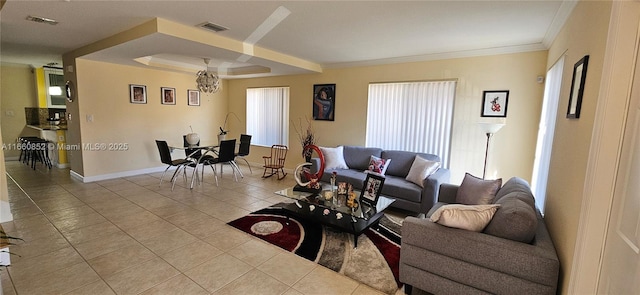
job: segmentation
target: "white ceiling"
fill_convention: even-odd
[[[220,1],[93,1],[82,0],[26,1],[8,0],[0,12],[0,62],[28,64],[38,67],[51,62],[61,63],[62,54],[114,35],[142,24],[157,17],[192,27],[208,21],[230,29],[215,34],[275,51],[317,64],[325,68],[435,59],[547,49],[553,39],[575,5],[575,1],[512,0],[508,1]],[[163,62],[188,68],[204,68],[203,58],[212,58],[210,66],[219,70],[260,66],[271,68],[271,74],[285,74],[305,71],[256,58],[245,60],[240,55],[214,47],[188,42],[180,38],[153,35],[90,54],[84,58],[143,66],[134,59],[147,57],[147,61]],[[26,21],[28,15],[50,18],[59,21],[58,26]],[[269,17],[275,12],[280,18]]]

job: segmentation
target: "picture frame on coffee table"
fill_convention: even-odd
[[[370,173],[368,173],[365,179],[361,193],[360,198],[361,203],[366,204],[374,208],[375,208],[379,198],[385,179],[385,177],[381,175]]]

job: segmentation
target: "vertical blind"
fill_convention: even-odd
[[[276,144],[288,145],[289,121],[289,87],[271,87],[269,88],[251,88],[246,90],[246,102],[247,134],[252,134],[252,144],[266,146],[270,146]]]
[[[449,168],[450,145],[452,131],[453,111],[456,81],[438,81],[430,82],[382,83],[369,85],[366,134],[366,146],[377,147],[389,150],[403,150],[415,152],[431,153],[440,156],[443,167]]]

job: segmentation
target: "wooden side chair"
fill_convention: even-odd
[[[271,150],[271,156],[263,156],[264,162],[264,166],[263,178],[270,177],[277,174],[279,180],[284,178],[287,174],[284,170],[284,166],[287,153],[288,147],[284,145],[272,145]]]

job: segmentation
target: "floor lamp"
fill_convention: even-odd
[[[487,165],[489,150],[489,146],[491,137],[501,129],[505,124],[503,123],[479,123],[481,130],[485,133],[487,138],[486,140],[486,144],[485,155],[483,173],[482,178],[485,179],[486,175]]]

